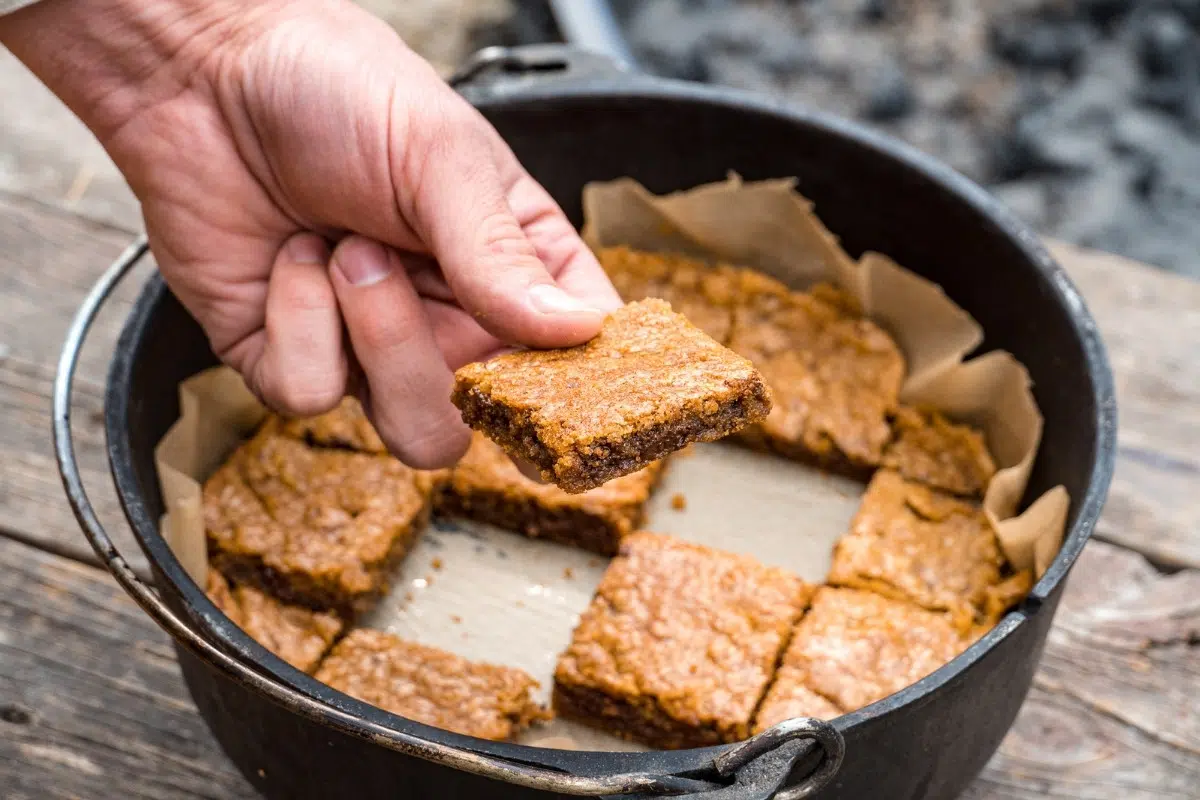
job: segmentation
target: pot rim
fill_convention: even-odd
[[[799,108],[735,90],[636,75],[517,81],[467,94],[480,109],[529,106],[540,107],[570,99],[603,102],[671,101],[711,106],[734,112],[769,115],[843,139],[895,162],[939,186],[1003,232],[1041,277],[1068,320],[1083,350],[1097,411],[1094,459],[1083,497],[1073,501],[1078,509],[1056,557],[1024,601],[964,652],[921,680],[884,699],[831,721],[843,733],[902,707],[924,702],[965,674],[995,646],[1029,620],[1064,579],[1093,531],[1111,482],[1116,448],[1116,408],[1114,382],[1098,329],[1079,292],[1036,235],[979,186],[942,163],[893,138],[823,112]],[[396,732],[457,748],[584,775],[635,772],[678,774],[706,767],[725,746],[673,751],[628,752],[572,751],[488,741],[446,731],[393,714],[334,690],[276,657],[227,619],[183,569],[147,510],[135,477],[131,445],[126,428],[130,399],[128,392],[136,353],[151,318],[169,292],[157,273],[147,282],[121,332],[107,380],[105,420],[109,462],[120,503],[137,539],[160,580],[166,580],[205,634],[229,655],[264,673],[290,696],[314,699]]]

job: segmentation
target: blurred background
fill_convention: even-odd
[[[855,118],[900,137],[987,186],[1039,232],[1075,243],[1122,254],[1168,269],[1200,276],[1200,63],[1200,0],[613,0],[612,7],[640,67],[657,74],[754,90]],[[85,131],[63,112],[0,116],[0,188],[30,193],[106,222],[137,228],[136,207],[112,167]],[[544,0],[359,0],[447,74],[475,48],[561,40],[550,5]],[[0,53],[0,109],[57,104],[7,53]],[[39,164],[36,174],[22,164]]]

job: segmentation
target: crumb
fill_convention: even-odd
[[[516,606],[520,608],[524,608],[525,606],[524,602],[523,601],[518,599],[516,602]]]
[[[426,587],[433,585],[434,580],[432,575],[428,575],[423,579]]]
[[[680,493],[675,493],[671,498],[671,507],[676,511],[684,511],[686,508],[686,498],[684,494]]]
[[[443,566],[442,558],[436,557],[432,560],[431,565],[434,570],[441,570]]]
[[[462,616],[455,614],[450,616],[451,621],[455,624],[462,624]]]
[[[564,579],[571,580],[574,576],[574,572],[570,567],[566,567],[563,571],[563,575]]]
[[[260,767],[257,771],[258,776],[261,778],[265,778],[266,774],[265,770],[261,768]]]
[[[414,599],[414,595],[412,591],[407,591],[404,596],[407,603],[411,603]]]

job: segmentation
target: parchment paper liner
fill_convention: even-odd
[[[951,418],[982,429],[998,468],[985,493],[984,506],[1010,562],[1018,569],[1033,568],[1040,578],[1060,547],[1070,500],[1064,487],[1050,489],[1019,517],[1016,510],[1027,484],[1041,438],[1043,420],[1031,392],[1028,372],[1009,352],[994,351],[965,362],[964,358],[984,340],[982,328],[935,284],[903,268],[882,254],[868,253],[855,263],[813,212],[813,204],[794,191],[795,179],[745,183],[734,174],[725,181],[657,198],[630,178],[590,185],[584,190],[585,238],[594,247],[624,245],[649,251],[672,251],[758,269],[798,289],[823,281],[833,282],[857,298],[866,315],[888,330],[903,350],[909,369],[901,394],[902,402],[934,406]]]
[[[910,366],[901,399],[930,405],[983,430],[999,470],[988,487],[984,503],[1008,558],[1018,568],[1033,567],[1040,577],[1060,547],[1069,500],[1062,486],[1047,492],[1018,517],[1013,514],[1025,488],[1041,436],[1042,418],[1031,395],[1027,371],[1009,353],[995,352],[964,362],[983,337],[978,324],[933,284],[875,253],[854,262],[813,214],[811,204],[794,192],[792,179],[746,184],[733,175],[728,181],[658,198],[629,179],[584,188],[585,236],[592,246],[622,244],[649,250],[666,250],[755,267],[799,289],[821,280],[832,281],[857,297],[865,311],[896,338]],[[582,552],[465,523],[428,530],[394,577],[392,592],[364,623],[475,658],[522,667],[545,681],[603,570],[602,561]],[[737,552],[746,552],[818,582],[828,569],[831,543],[847,528],[863,486],[772,456],[721,445],[706,445],[693,457],[677,458],[649,507],[650,528]],[[258,425],[266,413],[235,372],[221,366],[194,376],[180,385],[181,416],[155,450],[165,508],[162,532],[189,575],[204,587],[207,569],[206,540],[201,510],[202,483]],[[520,741],[544,746],[623,750],[634,747],[560,719]],[[688,494],[687,512],[673,512],[669,496],[678,491]],[[429,566],[433,554],[453,563],[435,577]]]

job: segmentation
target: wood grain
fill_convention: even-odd
[[[0,537],[0,727],[0,781],[6,800],[73,796],[90,800],[222,798],[252,798],[251,790],[219,752],[185,693],[168,641],[102,571]],[[973,800],[1029,800],[1051,796],[1079,800],[1137,800],[1153,798],[1192,798],[1200,780],[1200,706],[1194,702],[1194,687],[1200,684],[1200,572],[1190,570],[1167,576],[1155,572],[1140,556],[1108,544],[1092,543],[1075,570],[1033,690],[1011,733],[967,797]]]
[[[204,798],[231,800],[256,796],[214,743],[186,693],[168,640],[104,572],[0,537],[0,795],[7,800],[41,800],[45,798],[85,798],[89,800]]]
[[[1076,800],[1137,800],[1153,798],[1195,798],[1200,784],[1200,707],[1196,694],[1200,681],[1200,571],[1188,570],[1164,576],[1129,550],[1094,541],[1085,550],[1075,568],[1052,629],[1032,691],[1007,739],[967,797],[973,800],[1021,800],[1056,796]]]
[[[1200,283],[1126,259],[1058,244],[1053,249],[1075,281],[1098,322],[1112,362],[1117,384],[1119,427],[1118,465],[1107,505],[1097,531],[1100,537],[1131,547],[1164,565],[1200,567],[1200,496],[1194,491],[1200,480],[1200,364]]]
[[[70,320],[95,279],[130,240],[130,234],[30,202],[0,194],[0,347],[0,451],[6,456],[0,460],[0,530],[59,552],[85,560],[93,558],[63,495],[50,438],[50,401],[56,361]],[[139,287],[152,268],[146,265],[122,287],[97,322],[82,356],[77,384],[74,417],[78,451],[87,485],[93,490],[101,518],[137,568],[144,568],[144,559],[128,534],[109,478],[102,425],[103,387],[113,345]]]

